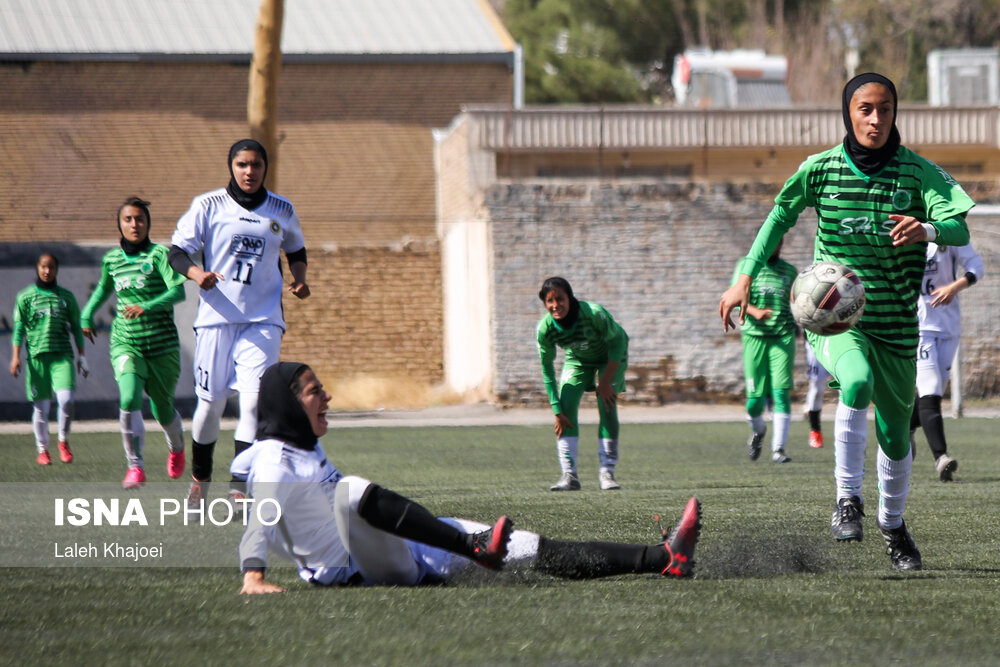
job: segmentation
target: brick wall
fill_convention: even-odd
[[[533,403],[545,400],[534,342],[534,327],[544,312],[536,293],[544,277],[561,275],[569,280],[579,298],[596,301],[605,306],[630,334],[627,400],[645,403],[662,403],[678,400],[739,399],[743,389],[740,336],[733,333],[723,334],[717,300],[730,281],[735,264],[747,249],[773,202],[774,186],[707,185],[688,183],[622,183],[612,185],[568,180],[562,183],[497,184],[486,190],[493,250],[495,375],[494,392],[502,402]],[[995,314],[1000,306],[1000,279],[995,272],[965,296],[966,326],[964,345],[965,392],[968,396],[996,395],[1000,362],[1000,336],[997,332]],[[806,212],[785,239],[782,256],[800,268],[810,262],[816,222],[813,213]],[[970,219],[976,245],[988,266],[998,266],[1000,248],[995,217]],[[803,356],[798,355],[797,392],[805,389]]]
[[[328,382],[359,375],[407,378],[428,384],[442,381],[441,342],[442,338],[441,261],[436,244],[408,244],[394,247],[347,247],[335,250],[317,250],[310,254],[308,279],[313,294],[305,301],[286,296],[284,303],[288,330],[283,342],[282,356],[286,359],[306,361]]]

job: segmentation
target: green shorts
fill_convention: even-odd
[[[795,348],[794,332],[781,336],[762,336],[744,335],[742,340],[743,346],[743,357],[747,399],[766,397],[775,391],[790,390],[793,386],[793,371]]]
[[[70,353],[45,353],[35,356],[29,355],[24,366],[25,370],[26,394],[28,400],[33,402],[51,399],[54,391],[66,389],[75,390],[75,380],[74,355]]]
[[[844,373],[850,373],[854,378],[864,377],[867,372],[871,379],[871,403],[875,406],[876,434],[879,442],[890,457],[897,460],[909,450],[909,425],[915,393],[916,371],[915,349],[913,356],[904,357],[893,351],[887,345],[855,328],[843,333],[832,336],[821,336],[807,332],[807,337],[819,361],[833,376],[830,388],[840,389],[845,380]],[[863,355],[865,367],[838,368],[838,363],[845,354],[856,349]]]
[[[596,391],[598,381],[607,364],[593,365],[586,365],[573,361],[568,361],[563,364],[559,385],[561,394],[563,389],[566,385],[581,387],[583,392]],[[619,364],[612,381],[612,387],[616,393],[622,393],[626,391],[625,375],[628,364],[627,355]]]
[[[128,346],[116,346],[109,352],[116,382],[120,383],[122,375],[133,374],[143,379],[145,393],[149,396],[152,403],[166,405],[172,405],[180,372],[180,355],[178,349],[150,358],[145,358]]]

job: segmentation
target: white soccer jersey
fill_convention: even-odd
[[[295,252],[304,248],[304,239],[297,215],[291,202],[280,196],[269,192],[265,202],[255,210],[249,211],[237,204],[223,187],[196,197],[190,208],[179,220],[171,242],[191,255],[204,250],[203,270],[220,273],[224,279],[211,289],[202,291],[194,327],[229,324],[268,323],[284,327],[282,304],[283,283],[279,268],[280,251]]]
[[[934,289],[949,284],[968,271],[975,275],[977,282],[984,277],[984,265],[982,260],[969,243],[959,247],[942,246],[930,241],[927,246],[925,272],[918,304],[918,312],[920,332],[932,332],[944,337],[957,337],[961,335],[961,315],[958,294],[949,305],[930,306],[932,298],[931,293]],[[962,274],[958,273],[960,264],[963,269]]]
[[[358,569],[351,564],[348,552],[340,538],[334,516],[334,491],[341,474],[327,459],[319,443],[313,450],[304,450],[274,439],[260,440],[236,457],[231,466],[232,473],[247,474],[247,488],[254,502],[249,513],[250,517],[239,547],[240,564],[244,567],[266,565],[269,548],[276,550],[294,561],[302,577],[329,585],[346,583]],[[278,506],[282,509],[280,519],[273,525],[264,525],[274,520]]]

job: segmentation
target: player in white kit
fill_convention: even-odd
[[[984,274],[984,263],[970,244],[956,247],[942,246],[930,241],[927,246],[924,278],[918,303],[919,335],[916,366],[917,370],[916,382],[918,398],[914,405],[911,421],[911,451],[915,452],[913,442],[916,428],[921,425],[935,460],[935,467],[941,481],[951,481],[959,462],[948,454],[943,425],[941,403],[959,343],[962,329],[958,293],[981,280]],[[959,265],[965,270],[959,274]]]
[[[267,169],[267,154],[262,144],[246,138],[231,146],[228,160],[231,177],[229,185],[197,196],[179,222],[171,240],[170,265],[202,288],[196,318],[194,372],[198,402],[192,422],[192,484],[188,499],[194,505],[206,492],[212,473],[214,450],[226,401],[233,391],[239,392],[239,418],[234,437],[235,454],[250,446],[256,434],[259,379],[266,368],[278,360],[285,326],[282,307],[283,280],[279,252],[285,251],[292,279],[288,291],[300,299],[311,294],[306,279],[307,264],[304,237],[292,202],[267,190],[263,185]],[[234,478],[230,494],[235,499],[243,495],[242,481]],[[190,258],[200,251],[204,254],[201,267]]]
[[[809,446],[813,448],[822,448],[824,440],[822,432],[821,415],[825,392],[830,375],[818,360],[808,340],[805,338],[805,347],[808,383],[808,388],[804,403],[804,410],[810,425],[809,440]]]
[[[284,361],[266,369],[260,383],[258,440],[231,463],[234,472],[247,476],[247,488],[254,504],[239,549],[244,594],[281,592],[283,588],[263,579],[270,550],[293,560],[302,579],[318,585],[413,585],[443,582],[473,562],[493,570],[517,562],[543,573],[566,578],[588,578],[630,573],[657,573],[673,577],[686,577],[693,571],[693,553],[700,529],[700,504],[692,497],[672,534],[649,546],[599,542],[563,542],[512,528],[512,521],[503,515],[493,526],[463,519],[439,519],[418,503],[360,477],[342,475],[327,459],[318,438],[327,432],[328,395],[312,370],[305,364]]]

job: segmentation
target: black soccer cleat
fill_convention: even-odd
[[[473,535],[473,560],[480,565],[489,569],[501,570],[508,551],[508,542],[513,529],[513,521],[506,516],[501,516],[492,528]]]
[[[660,529],[663,540],[663,545],[667,555],[667,565],[661,570],[661,575],[670,577],[683,578],[691,576],[693,572],[695,563],[693,557],[696,544],[700,534],[701,526],[701,503],[695,498],[690,498],[680,519],[669,536],[660,524],[659,516],[655,515],[656,522]]]
[[[901,571],[916,570],[922,570],[922,562],[921,555],[908,531],[904,522],[898,528],[892,529],[879,528],[887,546],[886,552],[890,557],[893,569]]]
[[[862,503],[859,497],[852,496],[848,498],[842,498],[838,500],[832,515],[831,526],[831,532],[837,541],[862,541],[863,535],[862,517],[865,516]]]
[[[747,442],[747,450],[750,460],[754,461],[758,459],[762,449],[762,443],[766,433],[766,431],[760,433],[752,432]]]

